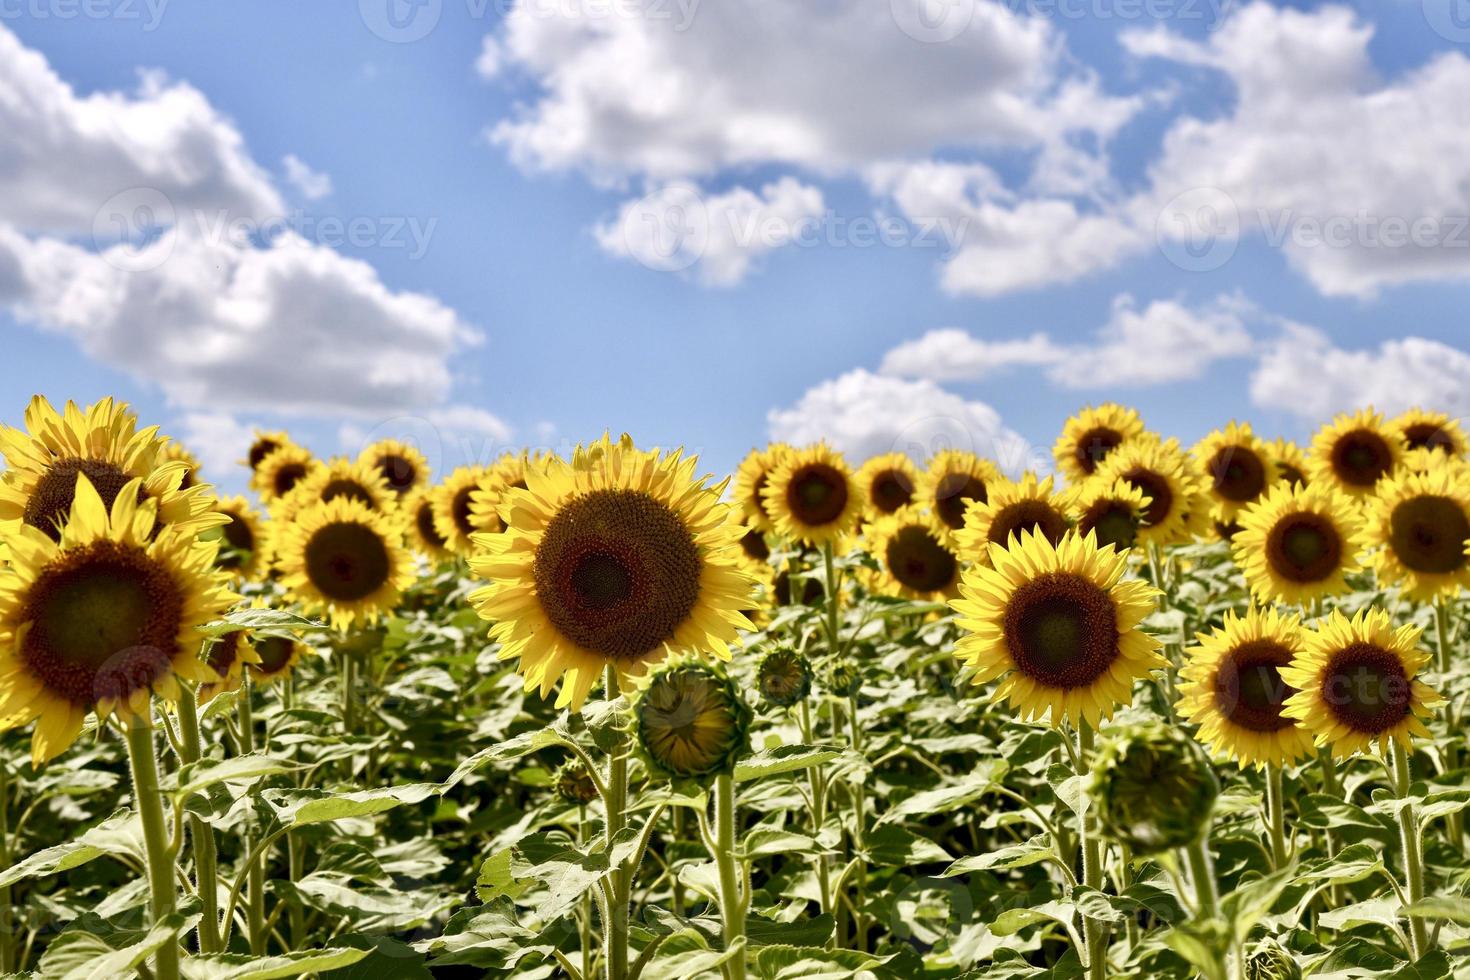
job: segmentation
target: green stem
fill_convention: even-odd
[[[604,922],[604,941],[607,980],[628,980],[628,923],[631,886],[631,872],[625,865],[613,868],[610,878],[612,886],[612,901],[608,910],[608,921]],[[610,853],[613,839],[625,828],[628,791],[627,745],[618,745],[610,754],[606,806],[606,845]],[[615,669],[609,665],[604,676],[607,699],[614,700],[619,696],[619,682]]]
[[[12,885],[0,886],[0,912],[6,919],[0,922],[0,972],[11,973],[16,971],[15,933],[19,925],[20,918],[13,906],[13,896]],[[8,763],[0,758],[0,869],[8,870],[12,862],[10,843],[9,815],[10,789]]]
[[[864,913],[867,871],[866,864],[861,855],[865,847],[866,830],[865,826],[866,804],[865,783],[860,775],[852,784],[853,822],[853,844],[856,864],[853,872],[855,893],[853,908],[855,950],[865,953],[867,927]],[[858,714],[857,699],[855,695],[850,700],[849,727],[850,746],[854,753],[862,754],[862,737]]]
[[[1414,807],[1406,802],[1399,808],[1398,819],[1405,871],[1407,897],[1410,904],[1418,903],[1425,895],[1422,843],[1417,830],[1417,821]],[[1407,801],[1410,796],[1411,772],[1409,758],[1401,741],[1393,740],[1392,754],[1397,792],[1400,800]],[[1429,935],[1423,918],[1411,915],[1409,919],[1412,947],[1411,952],[1416,961],[1431,950]]]
[[[252,955],[259,957],[265,955],[268,937],[264,901],[265,881],[263,853],[255,853],[248,864],[248,888],[246,912],[249,944]],[[247,671],[243,673],[237,701],[241,755],[247,755],[255,750],[255,727],[253,717],[252,695],[253,691]],[[246,834],[247,853],[255,850],[255,830]]]
[[[1439,670],[1444,676],[1442,683],[1448,686],[1448,676],[1452,669],[1452,599],[1440,595],[1435,604],[1435,609]],[[1464,817],[1462,812],[1456,811],[1446,818],[1446,830],[1449,843],[1457,850],[1463,849]],[[1459,741],[1452,738],[1443,745],[1444,770],[1447,774],[1459,768]],[[1459,732],[1459,726],[1455,702],[1452,697],[1445,706],[1446,730],[1452,733]]]
[[[1336,760],[1326,747],[1318,749],[1318,760],[1322,775],[1323,793],[1336,799],[1342,799],[1342,788],[1339,780]],[[1329,908],[1338,908],[1341,904],[1341,892],[1339,886],[1334,883],[1326,890],[1326,898]],[[1328,857],[1334,857],[1338,851],[1336,837],[1330,828],[1325,828],[1324,833],[1324,842]]]
[[[745,904],[736,865],[734,781],[731,775],[723,775],[716,778],[715,791],[716,849],[712,856],[716,862],[719,874],[724,945],[727,950],[740,946],[740,951],[726,963],[726,974],[729,980],[743,980],[746,976],[746,955],[744,947],[746,922]]]
[[[826,820],[826,786],[825,773],[822,767],[815,766],[808,769],[810,793],[812,834],[814,838],[819,837]],[[816,869],[820,905],[818,910],[825,914],[834,914],[828,856],[823,852],[816,855]],[[812,744],[814,732],[809,700],[803,700],[800,707],[800,720],[804,743]],[[828,941],[829,948],[836,948],[836,933]]]
[[[298,882],[305,876],[305,857],[302,842],[297,834],[287,833],[288,865],[290,880],[293,884]],[[306,941],[305,910],[300,904],[294,902],[288,907],[289,923],[289,932],[292,951],[302,949]]]
[[[677,870],[671,857],[669,863],[669,874],[671,885],[671,903],[673,912],[676,917],[684,916],[685,903],[684,886],[678,875]],[[687,814],[684,807],[672,807],[671,812],[671,817],[673,828],[673,838],[675,842],[681,842],[687,838]]]
[[[1268,765],[1266,801],[1267,805],[1267,824],[1269,829],[1274,870],[1280,870],[1285,867],[1289,859],[1286,843],[1285,830],[1283,788],[1283,774],[1280,766],[1275,763]]]
[[[143,830],[148,867],[151,922],[156,924],[174,913],[177,899],[175,854],[165,820],[151,718],[138,715],[128,726],[127,738],[135,800]],[[179,947],[176,939],[162,945],[155,955],[154,976],[157,980],[179,980]]]
[[[1082,842],[1084,884],[1093,889],[1101,889],[1103,875],[1101,845],[1089,807],[1079,819],[1079,830]],[[1107,969],[1107,923],[1096,918],[1084,916],[1083,920],[1089,980],[1105,980]],[[1088,773],[1093,751],[1094,734],[1090,724],[1085,719],[1079,723],[1077,734],[1077,774],[1085,779]]]
[[[190,814],[190,837],[195,874],[196,888],[201,902],[201,918],[198,930],[199,951],[203,954],[223,952],[220,936],[218,897],[217,845],[212,826],[198,814]],[[180,762],[185,765],[197,763],[202,757],[202,742],[195,691],[185,686],[178,703],[180,739]]]
[[[1212,859],[1208,849],[1208,829],[1185,848],[1185,852],[1191,881],[1194,888],[1199,917],[1204,918],[1214,918],[1219,912],[1219,895]]]
[[[349,738],[356,734],[356,676],[357,664],[354,652],[350,649],[342,649],[341,682],[341,704],[344,732]]]

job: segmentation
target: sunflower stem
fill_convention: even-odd
[[[727,951],[738,947],[738,952],[725,963],[727,980],[744,980],[746,972],[745,933],[746,926],[745,901],[741,893],[740,878],[736,868],[735,813],[734,780],[730,774],[716,777],[715,794],[716,848],[713,856],[718,866],[724,947]]]
[[[1212,857],[1209,850],[1209,828],[1208,821],[1199,836],[1184,848],[1190,879],[1194,890],[1198,918],[1203,919],[1213,919],[1219,916],[1220,896]],[[1238,975],[1242,962],[1240,949],[1234,941],[1226,940],[1223,964],[1227,971],[1226,975]]]
[[[1439,669],[1444,678],[1441,683],[1447,687],[1452,666],[1452,599],[1441,594],[1435,602],[1435,613]],[[1457,810],[1446,818],[1446,834],[1452,847],[1458,850],[1463,849],[1464,825],[1463,813]],[[1457,739],[1449,739],[1442,748],[1445,773],[1451,772],[1459,768],[1459,751]],[[1455,701],[1451,698],[1446,707],[1447,731],[1453,733],[1459,730]]]
[[[826,788],[825,775],[821,767],[810,767],[808,772],[811,795],[811,820],[813,837],[819,839],[826,817]],[[820,902],[819,911],[825,914],[834,914],[828,858],[824,851],[819,850],[816,856],[816,870]],[[809,699],[803,699],[800,709],[800,717],[804,743],[811,744],[815,738]],[[828,941],[829,948],[836,948],[836,931]]]
[[[1342,796],[1341,784],[1339,780],[1336,761],[1328,748],[1322,746],[1318,751],[1318,760],[1322,775],[1323,793],[1339,800]],[[1324,842],[1328,857],[1335,857],[1337,850],[1336,836],[1329,827],[1324,832]],[[1338,885],[1334,883],[1327,889],[1327,899],[1330,908],[1337,908],[1341,903],[1341,893]]]
[[[177,901],[175,852],[170,843],[165,819],[151,719],[146,716],[135,716],[127,727],[127,738],[135,800],[143,830],[150,888],[150,914],[152,924],[156,925],[174,913]],[[175,937],[158,948],[154,962],[154,977],[158,980],[179,980],[179,945]]]
[[[1392,754],[1397,793],[1401,802],[1397,817],[1399,826],[1405,872],[1407,897],[1410,904],[1415,904],[1425,897],[1425,889],[1422,844],[1417,828],[1416,809],[1410,802],[1411,770],[1409,757],[1402,742],[1396,739],[1392,743]],[[1431,951],[1430,941],[1424,918],[1410,914],[1411,953],[1416,960]]]
[[[1269,829],[1273,862],[1273,869],[1278,871],[1285,867],[1289,859],[1285,836],[1283,785],[1283,773],[1280,765],[1273,763],[1267,766],[1267,786],[1266,790],[1267,824]]]
[[[256,832],[252,830],[246,834],[246,851],[250,854],[248,868],[248,890],[246,912],[249,944],[252,955],[259,957],[265,954],[268,937],[264,904],[265,881],[263,856],[255,846]],[[253,718],[252,696],[253,692],[248,670],[244,670],[241,677],[241,684],[237,700],[241,755],[247,755],[254,752],[255,726]]]
[[[604,939],[607,980],[628,980],[628,927],[631,875],[626,865],[619,865],[611,871],[612,897],[604,927]],[[626,810],[628,791],[627,745],[622,743],[610,752],[607,784],[605,842],[606,850],[611,854],[614,838],[626,827]],[[611,664],[605,671],[606,696],[611,702],[620,696],[618,676]]]
[[[852,783],[853,821],[853,844],[855,852],[854,887],[856,895],[853,903],[854,913],[854,947],[859,952],[866,952],[866,924],[863,908],[865,904],[866,880],[866,863],[861,855],[865,848],[866,830],[865,826],[866,800],[863,777],[859,776]],[[850,746],[854,753],[861,755],[862,751],[861,727],[858,718],[858,704],[856,694],[850,697],[849,727]]]
[[[0,886],[0,912],[5,915],[6,921],[0,923],[0,972],[11,973],[17,970],[14,930],[20,920],[12,906],[12,885]],[[7,761],[0,758],[0,867],[7,869],[11,866],[12,860],[10,845],[9,808],[10,794],[9,771]]]
[[[222,952],[219,921],[218,897],[217,846],[212,826],[197,814],[190,814],[190,839],[194,864],[196,889],[200,897],[201,919],[198,928],[199,952],[206,954]],[[196,691],[185,684],[178,703],[180,763],[184,765],[196,764],[202,757],[202,741],[198,716]]]
[[[1103,876],[1101,844],[1088,807],[1079,818],[1079,833],[1081,838],[1084,884],[1091,889],[1101,889]],[[1107,964],[1107,927],[1104,921],[1084,915],[1083,922],[1089,980],[1106,980]],[[1089,774],[1094,744],[1094,733],[1090,723],[1084,719],[1078,724],[1077,737],[1076,773],[1085,780]]]

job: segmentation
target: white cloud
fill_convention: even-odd
[[[968,400],[945,390],[929,380],[909,380],[875,375],[859,368],[807,390],[794,406],[768,412],[769,437],[799,445],[824,440],[846,454],[854,465],[873,455],[894,451],[906,452],[921,461],[942,448],[964,448],[995,460],[1012,476],[1026,469],[1046,470],[1049,466],[1046,455],[1035,450],[1021,436],[1004,426],[998,413],[984,402]]]
[[[1350,350],[1337,347],[1323,332],[1295,323],[1286,323],[1282,334],[1264,353],[1251,379],[1251,399],[1257,406],[1279,409],[1316,423],[1336,413],[1370,405],[1391,415],[1421,405],[1462,417],[1470,412],[1470,354],[1435,340],[1413,337],[1382,342],[1377,348]]]
[[[315,201],[328,196],[333,192],[333,183],[330,175],[314,170],[294,154],[288,154],[282,159],[287,180],[294,185],[307,200]]]
[[[240,460],[244,459],[254,436],[253,428],[227,413],[202,411],[186,413],[177,420],[177,430],[167,432],[176,438],[199,459],[205,475],[212,481],[225,481],[238,482],[241,475]]]
[[[924,378],[937,381],[956,380],[978,380],[1015,366],[1043,366],[1055,364],[1066,356],[1066,349],[1054,343],[1046,333],[1037,333],[1018,340],[983,340],[955,327],[929,331],[918,339],[900,344],[886,353],[880,367],[880,373],[894,376]]]
[[[395,439],[413,446],[425,455],[434,471],[442,474],[462,465],[488,463],[511,448],[515,432],[509,424],[485,409],[463,404],[454,404],[416,414],[406,414],[380,420],[370,426],[354,422],[345,423],[338,429],[338,440],[343,451],[354,457],[370,444],[381,439]]]
[[[824,206],[821,192],[788,176],[763,186],[759,193],[738,186],[722,194],[702,194],[690,184],[674,184],[622,205],[616,219],[593,230],[600,247],[610,254],[634,260],[651,269],[677,271],[692,268],[702,283],[715,286],[733,286],[743,280],[755,259],[769,251],[800,240],[815,231]]]

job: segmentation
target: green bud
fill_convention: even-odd
[[[556,771],[553,784],[556,794],[566,802],[581,806],[595,801],[599,796],[596,785],[586,767],[580,760],[574,758],[566,760]]]
[[[642,756],[653,771],[671,779],[688,779],[703,782],[716,776],[731,774],[738,759],[749,751],[751,712],[726,672],[704,662],[692,659],[671,662],[653,672],[640,687],[633,705],[633,725]]]
[[[1219,784],[1210,762],[1196,741],[1177,728],[1154,722],[1116,728],[1098,750],[1093,762],[1089,793],[1103,834],[1140,855],[1154,854],[1190,844],[1207,831]]]
[[[855,666],[847,660],[839,659],[828,664],[825,674],[824,685],[831,694],[846,698],[855,696],[861,686],[861,677]]]
[[[1265,940],[1259,944],[1247,959],[1245,971],[1246,980],[1301,980],[1302,974],[1301,968],[1289,952],[1273,940]]]
[[[771,650],[760,662],[757,675],[757,685],[762,696],[769,704],[779,707],[790,707],[802,701],[811,693],[812,669],[807,659],[788,646]]]

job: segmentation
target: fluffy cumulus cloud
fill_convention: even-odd
[[[1432,339],[1412,337],[1387,341],[1374,348],[1340,349],[1322,331],[1288,322],[1279,338],[1268,347],[1251,379],[1251,398],[1260,407],[1282,410],[1316,423],[1336,413],[1370,405],[1390,414],[1416,406],[1426,406],[1464,417],[1470,410],[1470,353]]]
[[[1012,476],[1026,469],[1047,469],[1048,458],[1003,424],[1000,415],[988,404],[963,398],[926,379],[913,380],[877,375],[858,368],[807,390],[794,405],[768,412],[768,428],[771,439],[801,444],[825,440],[857,463],[871,456],[894,451],[905,452],[920,461],[944,447],[966,449],[995,460]]]
[[[282,161],[286,178],[306,200],[318,200],[328,196],[333,192],[333,183],[330,175],[315,170],[294,154],[287,154]]]

